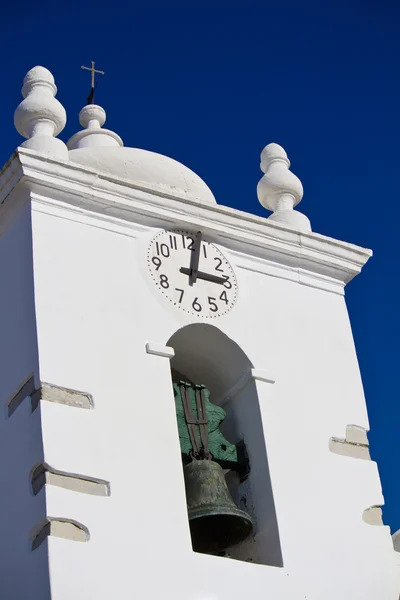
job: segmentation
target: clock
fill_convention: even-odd
[[[222,252],[213,244],[203,239],[201,232],[194,234],[181,230],[163,230],[156,234],[150,242],[147,255],[148,267],[152,278],[158,290],[177,308],[192,315],[203,318],[215,318],[225,314],[234,306],[237,298],[237,281],[231,265]]]

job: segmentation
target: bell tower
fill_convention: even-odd
[[[54,600],[128,598],[179,600],[231,600],[277,598],[284,600],[399,600],[398,563],[389,532],[381,518],[382,493],[377,466],[369,456],[367,411],[344,294],[345,286],[368,261],[371,251],[312,232],[309,219],[296,209],[304,192],[281,145],[269,144],[261,154],[262,177],[257,190],[260,203],[273,214],[263,218],[219,205],[205,182],[185,166],[163,155],[124,146],[121,136],[103,127],[107,117],[102,107],[89,103],[79,114],[81,129],[66,144],[58,137],[66,123],[65,110],[55,97],[57,89],[50,71],[36,66],[24,77],[23,100],[15,112],[16,129],[25,138],[0,173],[1,378],[0,458],[3,477],[0,528],[4,550],[0,568],[0,596],[12,600]]]

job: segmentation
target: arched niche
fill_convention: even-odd
[[[242,543],[226,550],[225,556],[240,560],[279,567],[283,566],[282,554],[266,445],[256,383],[252,378],[246,377],[254,366],[239,345],[214,326],[202,322],[183,327],[173,334],[166,345],[174,349],[175,355],[171,362],[172,380],[177,383],[180,379],[205,386],[210,390],[210,401],[223,407],[227,415],[220,429],[227,439],[235,444],[243,440],[250,459],[250,472],[246,480],[240,481],[237,473],[231,472],[226,473],[227,483],[236,504],[251,515],[255,526],[254,534]]]

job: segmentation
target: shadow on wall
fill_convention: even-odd
[[[46,518],[46,502],[44,490],[34,497],[29,474],[36,461],[43,461],[43,451],[40,406],[33,411],[27,388],[13,405],[14,410],[9,411],[8,404],[31,374],[38,375],[38,358],[33,279],[32,242],[30,205],[26,203],[3,236],[0,228],[0,277],[1,283],[0,306],[0,395],[2,406],[0,414],[0,445],[1,493],[0,530],[2,550],[0,564],[0,597],[9,600],[19,600],[26,598],[50,599],[50,591],[47,543],[32,552],[32,541],[29,536],[34,525]]]
[[[227,415],[220,429],[226,439],[235,444],[244,439],[250,462],[250,473],[246,481],[240,482],[237,474],[232,471],[228,472],[226,479],[233,498],[237,505],[252,517],[255,527],[254,534],[243,542],[227,550],[223,555],[240,560],[279,567],[283,566],[282,554],[271,480],[269,471],[267,452],[256,384],[252,379],[244,386],[237,385],[249,372],[252,367],[250,360],[236,343],[214,326],[202,323],[196,323],[178,330],[170,339],[167,345],[173,347],[175,355],[171,362],[173,373],[193,383],[205,385],[210,391],[210,401],[223,407]]]

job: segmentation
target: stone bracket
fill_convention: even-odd
[[[73,407],[86,409],[90,409],[94,408],[94,404],[92,395],[88,393],[67,388],[43,382],[41,385],[41,400],[62,404]]]
[[[87,542],[90,538],[89,530],[83,525],[73,520],[59,518],[47,517],[44,521],[35,526],[31,532],[30,536],[31,542],[31,551],[36,550],[48,536],[52,536],[79,542]]]
[[[346,437],[343,439],[332,437],[329,441],[329,448],[331,452],[344,456],[367,460],[371,460],[369,449],[369,444],[366,430],[361,427],[353,425],[348,425],[346,428]]]
[[[34,375],[31,373],[18,387],[9,398],[6,403],[7,414],[8,419],[29,395],[31,402],[31,409],[33,413],[39,405],[40,400],[44,400],[78,408],[91,409],[94,407],[93,398],[89,393],[78,391],[42,382],[40,383],[39,387],[35,387]]]
[[[40,463],[34,467],[31,473],[31,484],[34,495],[37,495],[45,484],[49,484],[76,492],[99,496],[110,496],[110,483],[100,479],[71,473],[54,469],[45,463]]]
[[[368,508],[363,511],[362,518],[364,522],[370,525],[377,526],[382,526],[384,525],[382,517],[382,510],[381,506],[373,506]]]

